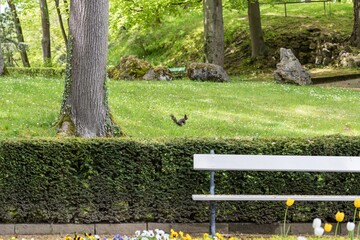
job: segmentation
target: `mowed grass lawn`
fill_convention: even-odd
[[[360,135],[360,104],[359,91],[355,90],[314,86],[278,85],[271,80],[265,81],[244,81],[234,78],[231,83],[194,82],[189,80],[181,80],[168,82],[162,81],[108,81],[108,89],[110,106],[115,119],[128,137],[143,138],[205,137],[238,138],[236,137],[312,136],[338,134],[351,135]],[[13,77],[1,77],[0,86],[0,138],[54,137],[56,132],[52,126],[59,114],[64,84],[63,80],[37,77],[27,77],[23,76]],[[169,116],[171,113],[179,118],[186,114],[190,117],[185,126],[180,127],[173,123]]]

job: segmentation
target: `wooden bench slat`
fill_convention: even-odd
[[[298,156],[276,155],[232,155],[210,154],[194,154],[194,170],[231,170],[254,171],[285,171],[308,172],[360,172],[360,157],[342,156]]]
[[[360,198],[360,196],[350,195],[294,195],[192,195],[192,199],[196,201],[286,201],[289,197],[297,201],[353,201],[358,198]]]

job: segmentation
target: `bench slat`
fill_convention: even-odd
[[[360,157],[342,156],[298,156],[276,155],[232,155],[210,154],[194,154],[194,170],[232,170],[255,171],[285,171],[308,172],[360,172]]]
[[[360,196],[350,195],[312,195],[192,195],[192,199],[196,201],[286,201],[289,197],[297,201],[353,201],[358,198],[360,198]]]

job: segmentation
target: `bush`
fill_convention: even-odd
[[[227,154],[313,155],[360,156],[360,137],[331,136],[325,137],[290,139],[286,138],[266,139],[179,139],[168,141],[149,141],[112,139],[4,140],[0,142],[0,168],[4,170],[0,176],[0,221],[7,223],[66,223],[131,222],[146,221],[155,222],[208,222],[208,203],[195,202],[191,198],[192,194],[209,192],[209,174],[205,171],[193,171],[192,156],[196,153],[207,153],[213,148],[216,153]],[[360,178],[355,174],[311,173],[217,172],[216,177],[216,193],[281,194],[357,194]],[[242,222],[273,223],[283,220],[284,202],[242,202],[232,203],[227,202],[217,204],[217,222]],[[313,202],[296,203],[290,210],[289,220],[300,222],[311,221],[314,217],[333,218],[335,212],[341,210],[351,214],[353,210],[353,204],[338,202],[331,203]]]

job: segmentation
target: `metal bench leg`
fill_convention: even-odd
[[[215,236],[216,230],[216,203],[214,202],[210,202],[210,234],[213,238]],[[215,195],[215,171],[211,171],[210,174],[210,193],[211,195]],[[211,149],[210,154],[215,154],[214,150],[212,150]]]

